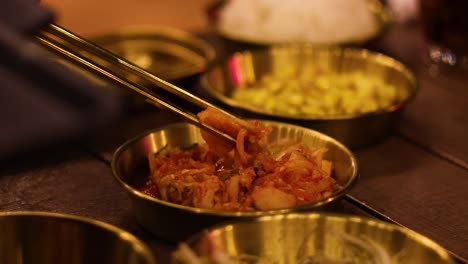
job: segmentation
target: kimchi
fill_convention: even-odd
[[[292,207],[314,202],[328,196],[335,191],[337,185],[332,175],[332,163],[322,158],[327,148],[312,148],[302,143],[293,143],[286,140],[270,143],[266,139],[272,129],[259,121],[245,121],[230,117],[214,109],[209,108],[198,114],[201,121],[234,137],[237,143],[233,145],[227,144],[214,136],[202,131],[202,135],[206,143],[195,144],[181,148],[168,148],[156,154],[149,155],[150,176],[142,191],[147,194],[159,199],[186,206],[208,209],[231,211],[271,210]]]

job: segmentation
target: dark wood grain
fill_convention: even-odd
[[[361,179],[351,192],[351,196],[387,217],[395,222],[425,235],[437,242],[447,249],[465,259],[468,257],[468,215],[466,193],[468,189],[468,172],[464,169],[445,161],[441,161],[438,157],[426,152],[413,144],[397,138],[391,138],[383,143],[367,149],[356,152],[359,161],[361,172]]]
[[[126,196],[113,178],[107,165],[90,156],[84,156],[76,159],[11,175],[6,175],[0,178],[0,210],[5,211],[30,210],[47,211],[71,214],[85,216],[112,223],[121,226],[127,226],[133,217],[128,213],[130,205]]]
[[[438,66],[430,63],[425,52],[424,36],[418,23],[409,23],[394,26],[375,44],[371,48],[375,49],[399,60],[408,66],[415,74],[419,87],[419,91],[416,97],[408,106],[398,127],[400,135],[445,158],[457,163],[464,168],[468,168],[468,142],[465,138],[468,133],[468,116],[465,109],[468,102],[468,69],[451,68]]]
[[[438,154],[449,159],[468,170],[468,142],[466,138],[468,134],[468,116],[465,109],[467,108],[468,100],[467,90],[468,86],[468,82],[464,83],[458,80],[449,79],[445,76],[432,76],[427,73],[421,73],[419,77],[420,92],[416,98],[408,108],[404,115],[398,129],[400,134]]]

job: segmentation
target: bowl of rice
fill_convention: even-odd
[[[317,45],[329,45],[362,43],[378,36],[389,23],[390,19],[390,14],[386,6],[377,0],[313,0],[305,1],[297,0],[287,1],[265,0],[234,0],[230,1],[221,1],[209,8],[209,16],[217,33],[228,39],[241,42],[264,45],[291,43],[309,43]]]

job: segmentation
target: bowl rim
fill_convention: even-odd
[[[252,211],[226,211],[191,207],[177,204],[152,197],[136,189],[122,179],[118,170],[117,161],[123,152],[131,145],[143,138],[152,134],[171,127],[184,126],[196,126],[187,122],[178,122],[162,126],[145,131],[130,139],[117,148],[112,157],[111,162],[111,166],[112,174],[119,184],[127,191],[128,195],[150,202],[199,215],[206,215],[228,217],[234,217],[247,218],[270,215],[288,213],[296,211],[300,211],[314,209],[330,203],[346,195],[356,183],[360,176],[358,163],[357,159],[351,150],[343,144],[335,139],[327,135],[312,129],[296,125],[276,121],[253,119],[247,120],[258,120],[262,122],[277,124],[285,124],[291,127],[295,127],[317,135],[336,145],[341,149],[345,151],[351,162],[351,166],[353,170],[349,181],[337,191],[330,195],[311,204],[306,204],[289,208],[262,211],[258,210]]]
[[[424,235],[406,227],[390,221],[386,221],[368,216],[362,216],[343,213],[321,212],[294,212],[287,214],[283,214],[262,216],[252,219],[233,219],[227,220],[204,229],[191,235],[183,241],[192,247],[195,244],[208,233],[227,228],[236,224],[251,223],[257,223],[271,221],[275,221],[281,219],[309,219],[313,221],[329,218],[339,218],[344,221],[349,222],[360,222],[370,226],[370,225],[385,229],[399,232],[410,238],[414,239],[419,244],[436,252],[443,260],[448,261],[445,263],[451,263],[455,264],[455,261],[449,251],[435,241]]]
[[[197,49],[197,53],[202,56],[204,60],[204,64],[186,68],[179,69],[173,73],[171,80],[179,80],[194,75],[202,73],[214,63],[217,57],[217,52],[214,46],[206,40],[195,34],[178,28],[161,25],[131,25],[125,26],[98,34],[95,34],[89,38],[93,42],[100,43],[99,45],[106,46],[104,43],[113,43],[117,41],[122,41],[134,37],[145,38],[145,40],[150,40],[155,38],[160,39],[167,39],[171,42],[184,43],[186,47],[194,48]]]
[[[134,235],[127,231],[123,229],[108,223],[95,219],[87,217],[81,216],[62,213],[51,212],[41,211],[5,211],[0,213],[0,219],[6,217],[37,217],[46,218],[69,221],[90,226],[94,226],[111,233],[120,239],[129,243],[137,253],[145,259],[146,263],[151,264],[156,264],[156,262],[153,254],[145,243]]]
[[[415,75],[406,65],[394,58],[379,52],[370,50],[365,48],[330,46],[318,46],[305,43],[303,44],[291,43],[282,45],[274,45],[258,49],[250,50],[245,50],[234,53],[229,56],[221,62],[214,65],[200,76],[200,84],[208,94],[217,100],[229,106],[246,111],[253,114],[258,114],[272,118],[277,118],[288,119],[296,121],[328,121],[351,120],[370,117],[374,117],[392,113],[400,110],[407,106],[415,97],[419,90],[419,85]],[[355,114],[321,115],[310,115],[302,116],[277,113],[273,113],[260,108],[253,107],[227,96],[214,87],[208,80],[209,75],[215,70],[225,65],[228,60],[234,56],[250,54],[253,55],[262,53],[266,53],[274,49],[301,49],[307,48],[319,51],[327,51],[330,53],[340,53],[344,56],[369,58],[373,58],[376,63],[393,68],[402,73],[411,84],[411,88],[408,97],[396,104],[370,112],[359,113]]]

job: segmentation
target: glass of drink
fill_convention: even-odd
[[[468,0],[419,0],[421,19],[426,39],[428,55],[432,62],[453,66],[461,66],[465,68],[468,64]]]

